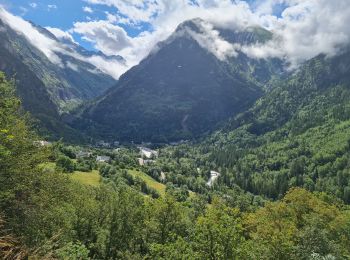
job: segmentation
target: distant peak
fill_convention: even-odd
[[[195,32],[199,33],[200,31],[201,26],[205,21],[203,19],[199,18],[193,18],[195,19],[188,20],[183,22],[177,26],[176,31],[177,32],[183,31],[185,29],[189,29]]]
[[[32,21],[28,20],[28,21],[32,26],[34,28],[39,32],[47,37],[52,39],[56,41],[58,41],[57,37],[51,32],[45,28],[40,26],[36,24]]]

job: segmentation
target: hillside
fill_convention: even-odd
[[[60,115],[67,112],[84,101],[94,98],[101,94],[116,83],[116,80],[109,75],[103,73],[91,64],[76,57],[70,53],[76,53],[76,55],[85,56],[93,55],[79,46],[71,44],[63,43],[47,30],[43,28],[33,24],[31,26],[50,41],[61,48],[66,50],[65,53],[59,52],[55,54],[60,60],[60,64],[52,62],[43,52],[40,46],[34,46],[28,39],[26,35],[12,28],[2,16],[5,15],[1,9],[0,18],[0,70],[5,72],[8,78],[13,78],[16,82],[16,90],[22,102],[24,109],[29,112],[37,119],[41,122],[42,128],[55,133],[58,137],[66,134],[67,138],[71,138],[73,130],[66,126],[61,122]],[[111,57],[119,60],[123,62],[119,57]]]
[[[105,165],[103,173],[109,167],[108,173],[97,186],[84,185],[81,176],[86,173],[79,173],[79,181],[75,181],[76,173],[64,173],[57,169],[45,169],[42,164],[49,164],[51,160],[58,162],[64,157],[63,152],[71,155],[71,149],[60,144],[54,144],[51,148],[39,147],[32,142],[36,137],[26,125],[26,118],[22,115],[18,100],[13,94],[12,86],[0,73],[0,125],[1,129],[0,158],[0,179],[2,184],[0,188],[0,257],[4,259],[44,258],[49,255],[55,259],[140,259],[144,258],[155,259],[261,259],[295,259],[324,258],[345,259],[349,254],[349,208],[329,195],[309,192],[304,189],[296,188],[290,189],[281,200],[259,206],[251,202],[251,209],[241,210],[237,207],[232,207],[230,195],[220,197],[218,193],[208,193],[204,196],[185,197],[185,201],[177,199],[165,190],[166,194],[158,199],[144,196],[138,191],[128,185],[128,180],[134,182],[120,167],[125,167],[132,153],[128,152],[122,156],[117,151],[113,167]],[[245,199],[244,195],[237,194],[236,203]],[[136,161],[129,163],[135,167]]]
[[[57,53],[62,65],[53,63],[49,60],[41,50],[31,44],[26,36],[14,30],[2,20],[0,20],[1,32],[1,46],[2,56],[0,68],[7,73],[7,75],[22,77],[24,73],[18,73],[22,68],[27,70],[31,75],[27,77],[38,78],[50,98],[50,101],[55,104],[58,112],[67,111],[71,105],[82,103],[81,101],[90,99],[101,94],[116,82],[112,77],[101,72],[93,72],[97,68],[92,65],[77,59],[70,55],[68,46],[66,46],[67,50],[67,54]],[[19,89],[19,93],[25,104],[29,102],[35,102],[35,98],[28,98],[22,90],[25,84],[27,89],[36,87],[29,81],[23,82],[19,77],[17,86]],[[65,47],[56,37],[44,28],[35,27],[39,32],[49,38],[58,45]],[[34,108],[30,112],[37,112]]]
[[[349,144],[350,128],[350,77],[348,72],[350,68],[350,55],[347,51],[340,55],[330,58],[321,55],[307,62],[295,73],[286,80],[275,84],[270,93],[258,101],[253,108],[231,120],[223,131],[219,131],[204,144],[212,146],[211,158],[217,165],[227,169],[221,183],[229,186],[236,185],[245,190],[272,198],[280,198],[291,186],[300,186],[313,191],[326,191],[350,202],[350,187],[348,171],[350,152]]]
[[[282,69],[281,62],[277,60],[259,60],[251,59],[239,51],[236,56],[221,57],[219,53],[212,52],[203,46],[200,37],[205,36],[207,23],[199,19],[195,19],[179,25],[177,29],[165,42],[159,43],[153,52],[138,65],[131,69],[121,77],[117,85],[108,91],[106,95],[98,99],[84,109],[74,126],[85,130],[94,137],[106,139],[118,139],[128,141],[143,141],[164,142],[197,137],[216,128],[220,123],[250,107],[264,93],[263,86],[273,77],[280,75]],[[268,31],[258,28],[250,28],[243,32],[217,29],[225,40],[233,43],[249,45],[254,43],[266,41],[271,35]]]

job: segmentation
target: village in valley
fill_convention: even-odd
[[[220,177],[220,173],[215,168],[196,162],[196,158],[189,158],[185,151],[187,148],[187,141],[182,141],[161,146],[157,146],[151,143],[131,144],[122,144],[117,141],[112,142],[98,141],[93,145],[81,146],[67,145],[61,142],[54,143],[41,140],[33,142],[36,146],[51,147],[57,151],[57,159],[55,164],[50,166],[65,172],[69,173],[72,178],[84,184],[96,186],[105,179],[110,179],[121,178],[129,185],[136,185],[140,186],[139,190],[146,195],[158,197],[169,191],[176,194],[182,199],[199,192],[203,192],[214,187]],[[183,172],[190,172],[188,177],[182,176]]]

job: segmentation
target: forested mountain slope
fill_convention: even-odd
[[[92,135],[105,139],[119,139],[129,141],[147,141],[164,142],[197,137],[204,133],[215,129],[217,125],[232,116],[249,108],[257,99],[263,95],[263,85],[275,76],[279,76],[282,70],[281,62],[277,60],[259,60],[250,58],[242,52],[224,57],[205,47],[202,38],[207,37],[206,32],[208,24],[200,19],[195,19],[181,24],[169,39],[159,44],[153,52],[139,64],[123,75],[116,86],[110,90],[107,94],[84,109],[74,127],[86,130]],[[247,45],[265,41],[271,38],[271,33],[261,28],[248,28],[244,31],[210,28],[216,30],[227,43]],[[235,50],[231,50],[229,54],[234,54]]]
[[[83,56],[93,55],[78,45],[63,43],[47,30],[39,26],[33,25],[39,33],[44,35],[54,43],[63,48],[67,49],[66,54],[61,53],[57,53],[57,57],[61,60],[61,64],[56,64],[50,61],[40,48],[40,46],[35,46],[29,41],[25,35],[12,28],[0,15],[0,70],[6,72],[7,77],[15,79],[16,85],[16,90],[22,101],[22,106],[25,110],[30,112],[41,124],[40,129],[47,134],[59,138],[63,136],[70,140],[78,139],[73,130],[62,122],[60,116],[63,112],[67,112],[72,108],[85,101],[93,98],[101,94],[117,82],[109,75],[103,73],[91,64],[71,56],[71,51]],[[117,59],[123,62],[119,57],[113,57],[113,59]]]
[[[339,197],[350,203],[350,197],[349,169],[350,147],[350,53],[346,50],[343,54],[330,58],[321,55],[307,62],[287,80],[276,83],[269,94],[260,99],[253,108],[233,119],[223,131],[218,132],[204,144],[213,147],[211,158],[220,166],[225,168],[223,178],[219,181],[223,184],[231,186],[237,185],[243,189],[251,192],[273,198],[280,198],[290,186],[301,186],[311,190],[326,191]]]
[[[95,187],[80,184],[70,178],[70,174],[62,173],[59,168],[49,169],[45,165],[54,163],[62,155],[55,144],[51,147],[43,147],[35,145],[36,136],[27,125],[26,118],[21,109],[19,100],[14,96],[13,86],[0,74],[0,167],[0,249],[0,259],[140,259],[258,259],[347,259],[349,255],[350,227],[349,208],[340,201],[324,193],[311,193],[303,189],[295,188],[288,191],[280,201],[267,203],[261,207],[253,207],[248,211],[241,211],[237,208],[233,208],[227,201],[228,197],[213,196],[208,207],[208,199],[200,195],[195,195],[183,202],[179,201],[169,193],[157,199],[147,197],[127,185],[127,181],[123,179],[123,171],[118,169],[111,178],[105,178]]]
[[[57,112],[67,111],[72,105],[81,103],[84,100],[88,100],[101,94],[116,82],[112,77],[99,71],[92,65],[75,58],[68,53],[71,46],[65,45],[58,40],[55,36],[45,29],[40,27],[34,27],[42,34],[43,34],[58,45],[67,48],[67,54],[57,53],[61,63],[57,64],[51,62],[37,46],[33,46],[24,34],[16,31],[2,20],[0,20],[1,50],[1,58],[0,69],[6,72],[8,76],[18,77],[17,87],[20,95],[24,103],[24,107],[34,114],[45,110],[39,111],[34,105],[38,106],[40,102],[36,100],[35,96],[27,96],[30,90],[35,91],[36,85],[41,85],[42,91],[46,91],[49,100],[46,101],[55,104]],[[36,78],[40,83],[35,84]],[[27,81],[24,81],[23,77],[27,77]],[[30,80],[32,77],[34,82]]]

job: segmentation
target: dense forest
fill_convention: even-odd
[[[298,117],[293,117],[285,127],[267,134],[261,133],[258,138],[252,138],[254,125],[221,132],[199,145],[184,144],[160,149],[159,157],[154,164],[141,166],[136,163],[137,151],[131,147],[115,151],[96,149],[97,153],[105,152],[112,158],[110,163],[99,164],[92,160],[75,159],[74,149],[78,149],[60,142],[47,146],[37,145],[38,136],[32,131],[30,116],[21,109],[21,103],[15,95],[14,82],[8,81],[2,73],[0,79],[0,248],[0,257],[4,259],[241,259],[348,259],[350,255],[350,211],[345,202],[349,203],[348,168],[349,144],[347,134],[348,118],[343,118],[347,105],[339,102],[339,108],[326,110],[328,115],[319,126],[294,133],[290,138],[280,138],[287,129],[297,129]],[[85,185],[71,178],[72,172],[77,170],[84,172],[98,169],[102,178],[97,185]],[[137,177],[131,176],[133,171],[142,171],[162,183],[166,184],[165,192],[158,192]],[[211,169],[221,170],[222,177],[211,187],[205,184]],[[340,86],[324,91],[327,95],[346,98],[348,90]],[[311,104],[303,109],[305,118],[316,119],[317,115],[308,117],[307,108],[320,107],[319,103]],[[240,143],[228,142],[236,135],[241,135]],[[161,178],[161,172],[165,172],[166,178]],[[217,144],[224,148],[218,151]],[[211,142],[217,145],[206,145]]]

